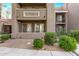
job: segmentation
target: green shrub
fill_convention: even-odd
[[[64,30],[60,30],[62,31],[58,31],[57,34],[58,36],[65,35],[68,33]]]
[[[62,35],[60,38],[59,42],[59,46],[65,50],[66,51],[74,51],[76,49],[76,45],[77,43],[75,39],[75,38],[65,35]]]
[[[44,45],[44,41],[41,39],[34,39],[33,44],[35,48],[39,49],[43,47]]]
[[[11,37],[10,36],[9,34],[2,34],[1,38],[7,40]]]
[[[5,42],[4,41],[9,39],[11,36],[10,34],[1,34],[0,39],[1,42]]]
[[[61,30],[60,35],[67,35],[67,32],[66,31],[62,31]]]
[[[56,41],[56,34],[53,32],[46,32],[45,34],[44,41],[45,39],[45,44],[49,45],[53,45]]]
[[[72,30],[66,35],[73,37],[77,40],[78,43],[79,41],[79,30]]]

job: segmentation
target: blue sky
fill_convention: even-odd
[[[56,3],[54,4],[55,8],[57,8],[62,7],[64,4],[65,3]]]
[[[4,7],[7,11],[7,9],[11,9],[11,3],[4,3],[3,5],[3,9]]]

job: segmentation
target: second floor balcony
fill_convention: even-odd
[[[16,19],[19,20],[46,20],[46,8],[41,8],[37,9],[33,8],[34,9],[30,8],[25,9],[21,8],[17,8],[16,11]]]

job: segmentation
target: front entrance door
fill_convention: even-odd
[[[10,25],[4,25],[3,28],[4,33],[12,33],[12,26]]]

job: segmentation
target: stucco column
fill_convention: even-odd
[[[12,19],[13,19],[12,30],[12,38],[17,38],[18,28],[18,24],[16,18],[16,7],[17,7],[16,3],[13,3],[12,16],[13,14]]]
[[[55,17],[54,4],[52,3],[47,3],[47,32],[55,32]]]

